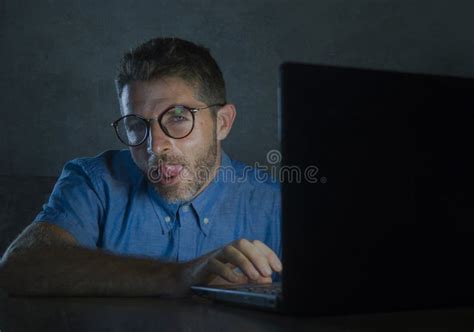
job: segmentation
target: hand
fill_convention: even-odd
[[[271,276],[273,272],[281,272],[282,268],[282,264],[278,257],[270,248],[260,241],[256,240],[252,241],[241,239],[231,243],[226,246],[199,258],[188,263],[188,277],[191,277],[190,284],[197,284],[250,283],[272,283]],[[236,271],[237,267],[241,272]]]

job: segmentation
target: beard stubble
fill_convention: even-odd
[[[206,186],[214,175],[217,161],[218,146],[215,129],[212,138],[207,149],[198,153],[194,161],[190,162],[184,157],[175,156],[163,154],[159,156],[153,155],[150,159],[148,165],[148,176],[149,180],[153,183],[155,191],[165,200],[169,203],[177,203],[190,201],[192,199]],[[157,169],[158,165],[168,164],[179,164],[184,166],[183,171],[178,175],[180,178],[176,184],[170,185],[163,185],[156,181],[150,180],[150,170]],[[184,172],[188,175],[185,177],[181,176]]]

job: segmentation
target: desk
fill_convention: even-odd
[[[2,297],[0,307],[0,325],[1,332],[32,331],[185,331],[291,331],[295,332],[304,331],[431,331],[470,332],[474,330],[474,308],[464,308],[437,310],[371,314],[366,315],[312,317],[293,317],[218,304],[195,298],[184,299],[140,298],[127,298],[33,297]]]

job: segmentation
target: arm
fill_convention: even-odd
[[[177,264],[160,262],[153,260],[114,255],[105,251],[88,249],[78,246],[76,240],[65,230],[52,224],[43,222],[30,225],[10,246],[7,250],[0,265],[0,286],[12,294],[43,295],[100,295],[133,296],[179,294],[183,292],[180,286]]]
[[[239,283],[251,280],[255,282],[271,282],[271,271],[281,271],[281,264],[275,254],[260,241],[239,240],[213,252],[186,263],[166,263],[151,259],[146,259],[116,255],[105,251],[88,249],[78,246],[76,240],[68,232],[57,226],[43,222],[30,225],[9,247],[0,265],[0,287],[6,289],[10,294],[23,295],[68,295],[139,296],[167,295],[176,296],[186,295],[191,285],[212,282],[219,278],[232,283]],[[244,274],[235,273],[233,267],[239,267]]]

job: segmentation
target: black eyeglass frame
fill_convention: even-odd
[[[140,145],[144,143],[147,139],[150,133],[151,121],[156,120],[158,123],[162,131],[169,137],[175,139],[182,139],[190,135],[194,128],[195,124],[195,113],[200,110],[206,109],[217,106],[222,107],[226,105],[226,103],[219,103],[197,108],[192,108],[182,105],[175,105],[171,106],[163,111],[157,118],[153,118],[147,119],[135,114],[128,114],[121,117],[116,120],[110,124],[114,128],[117,138],[124,144],[128,146],[135,147]],[[161,121],[163,117],[167,112],[176,107],[180,107],[185,109],[191,113],[192,117],[192,127],[186,135],[179,137],[175,137],[170,134],[167,129],[163,126]],[[128,117],[135,117],[145,121],[147,125],[146,130],[145,136],[139,143],[135,144],[130,144],[123,141],[119,134],[118,130],[118,126],[119,122]]]

